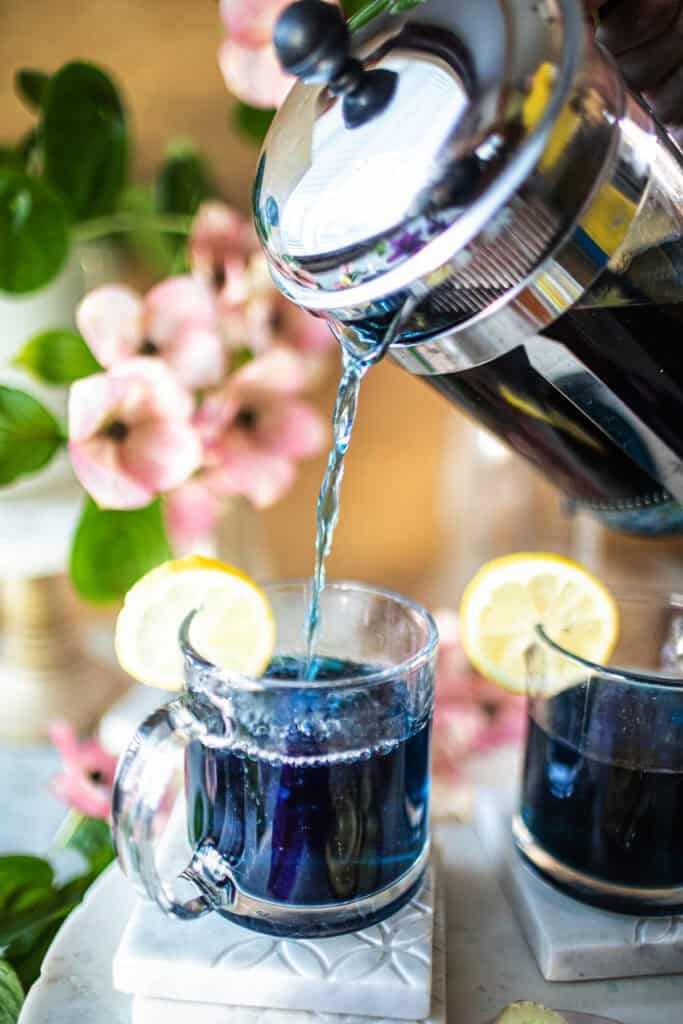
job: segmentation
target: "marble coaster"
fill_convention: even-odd
[[[432,864],[418,893],[408,904],[382,923],[356,933],[314,940],[281,939],[253,932],[212,913],[192,922],[167,917],[152,902],[139,902],[124,932],[113,963],[113,982],[119,991],[156,999],[188,1001],[200,995],[202,1002],[227,1006],[256,1007],[414,1021],[421,1021],[430,1017],[434,904]],[[187,863],[187,843],[182,826],[182,816],[174,812],[165,838],[164,864]]]
[[[261,1008],[190,1001],[135,996],[132,1005],[132,1024],[185,1024],[190,1018],[193,1024],[398,1024],[399,1018],[388,1014],[380,1018],[364,1015]],[[415,1024],[446,1024],[446,926],[444,902],[437,887],[433,932],[431,1007],[429,1015]]]
[[[582,981],[683,973],[683,917],[635,917],[613,913],[586,905],[565,895],[538,876],[518,855],[512,839],[510,813],[489,799],[482,799],[477,806],[477,832],[487,853],[498,860],[501,885],[511,904],[544,978],[549,981]]]

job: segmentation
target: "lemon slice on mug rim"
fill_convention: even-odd
[[[526,692],[527,652],[537,641],[536,627],[540,625],[549,638],[573,655],[598,664],[605,664],[614,649],[618,637],[619,617],[615,600],[607,588],[583,567],[563,557],[546,553],[518,553],[489,561],[476,574],[465,589],[460,606],[461,641],[466,654],[476,669],[489,680],[512,692]],[[557,652],[550,654],[549,669],[554,675],[551,685],[559,690],[577,676],[577,666]]]
[[[183,685],[183,657],[180,646],[180,628],[191,612],[196,611],[189,626],[189,641],[200,656],[218,667],[244,675],[260,676],[272,657],[275,640],[275,625],[270,605],[263,591],[244,573],[218,560],[198,555],[191,555],[164,563],[143,576],[128,592],[117,620],[115,632],[115,651],[121,667],[137,680],[148,685],[169,690],[180,690]]]

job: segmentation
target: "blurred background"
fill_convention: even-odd
[[[422,599],[456,602],[463,581],[475,566],[492,554],[528,547],[553,549],[619,566],[619,572],[636,578],[646,568],[658,581],[680,567],[681,543],[649,543],[605,537],[588,522],[569,518],[556,496],[517,459],[483,436],[420,382],[386,362],[373,370],[363,388],[359,417],[346,471],[341,518],[329,569],[333,576],[359,577],[406,591]],[[222,32],[215,0],[116,0],[56,0],[48,5],[43,0],[4,1],[0,6],[0,124],[3,137],[14,137],[30,124],[30,114],[14,95],[13,72],[23,66],[52,70],[71,59],[88,59],[110,70],[126,98],[135,140],[132,178],[151,179],[171,138],[190,137],[205,154],[225,198],[246,214],[258,148],[235,130],[232,113],[236,102],[227,91],[215,59]],[[298,576],[310,573],[313,550],[315,500],[324,466],[324,456],[302,464],[296,486],[273,509],[253,514],[260,535],[267,543],[273,576]],[[338,365],[336,361],[315,399],[328,417],[334,399]]]

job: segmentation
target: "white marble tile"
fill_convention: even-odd
[[[272,1009],[180,1001],[134,996],[132,1007],[132,1024],[186,1024],[189,1018],[193,1024],[399,1024],[395,1016],[385,1016],[381,1018],[352,1014],[318,1013],[310,1011]],[[434,919],[434,932],[432,970],[432,997],[430,1014],[418,1024],[446,1024],[445,988],[446,984],[446,942],[445,909],[437,888],[437,895]]]
[[[111,989],[111,962],[114,951],[135,903],[135,894],[116,865],[112,865],[88,892],[84,901],[68,918],[59,931],[44,960],[40,976],[29,992],[21,1012],[19,1024],[130,1024],[130,997]]]
[[[113,975],[115,988],[132,994],[188,1000],[200,992],[203,1000],[216,1003],[374,1016],[391,1015],[410,1022],[423,1019],[429,1014],[430,998],[433,903],[430,877],[414,899],[389,919],[363,931],[324,939],[281,939],[249,931],[214,914],[193,922],[166,918],[155,905],[140,902],[132,916],[114,960]]]
[[[498,860],[501,884],[513,907],[521,927],[544,977],[549,981],[575,981],[675,974],[683,974],[683,917],[642,918],[612,913],[586,905],[562,893],[544,881],[524,863],[516,852],[512,838],[509,810],[489,801],[478,803],[477,830],[484,846]]]

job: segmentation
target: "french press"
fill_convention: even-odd
[[[610,57],[595,44],[578,0],[375,0],[347,26],[337,8],[320,0],[298,0],[280,16],[274,41],[283,65],[300,78],[272,123],[261,154],[254,189],[255,222],[276,285],[295,303],[328,320],[336,336],[376,343],[392,330],[391,358],[445,395],[531,462],[575,504],[592,511],[613,528],[644,535],[683,533],[683,162],[680,153],[640,100],[629,93]]]

